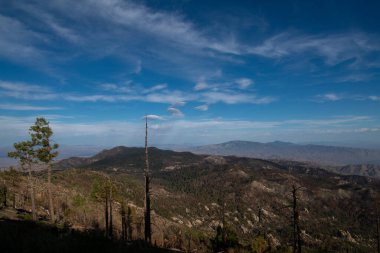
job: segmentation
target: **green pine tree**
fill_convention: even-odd
[[[51,184],[52,164],[53,159],[58,156],[58,144],[52,144],[51,139],[53,132],[50,126],[48,121],[44,118],[36,118],[35,124],[30,127],[30,135],[31,133],[33,143],[37,146],[36,152],[37,158],[42,162],[46,164],[48,169],[48,180],[47,178],[48,183],[47,188],[48,188],[49,208],[50,218],[51,222],[55,222],[54,210],[53,203]]]

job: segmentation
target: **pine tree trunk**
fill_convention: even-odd
[[[36,209],[35,202],[35,197],[34,186],[32,178],[31,164],[29,164],[29,166],[28,170],[29,174],[28,181],[29,181],[30,193],[32,205],[32,217],[35,222],[37,219]]]
[[[54,211],[52,195],[51,182],[52,166],[50,162],[48,164],[48,187],[47,185],[48,191],[49,205],[50,219],[53,224],[55,221]]]

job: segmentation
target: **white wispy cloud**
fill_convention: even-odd
[[[341,77],[337,78],[336,82],[340,83],[353,82],[363,82],[368,81],[372,79],[374,75],[373,74],[363,73],[354,73],[352,74],[348,74]]]
[[[316,95],[314,99],[311,99],[316,102],[324,102],[331,101],[333,102],[343,100],[362,101],[380,101],[380,96],[373,95],[367,96],[369,95],[351,94],[343,94],[332,93],[328,93],[324,94]]]
[[[177,90],[171,91],[166,90],[161,92],[156,93],[152,93],[148,94],[144,97],[144,101],[149,102],[159,103],[170,104],[174,104],[183,102],[188,101],[192,101],[196,99],[198,95],[190,93],[186,93]]]
[[[194,87],[194,90],[198,91],[203,90],[210,88],[209,84],[205,83],[207,82],[201,81],[199,83],[198,81]]]
[[[130,1],[110,0],[109,1],[101,0],[99,1],[88,1],[80,4],[91,8],[92,9],[81,8],[78,10],[84,15],[95,15],[115,24],[128,28],[138,29],[146,33],[162,38],[179,43],[185,46],[189,45],[202,48],[207,48],[226,53],[238,53],[233,39],[216,40],[207,37],[197,30],[193,24],[182,17],[173,13],[164,12],[150,9],[143,5],[137,4]],[[65,7],[72,9],[70,5],[79,5],[75,2],[69,1]],[[62,5],[58,6],[62,9]]]
[[[368,98],[373,101],[380,101],[380,96],[369,96]]]
[[[42,59],[50,61],[75,58],[80,55],[88,55],[98,57],[114,56],[120,58],[129,63],[132,73],[140,74],[143,60],[145,68],[170,73],[190,79],[196,76],[211,74],[222,66],[221,62],[242,62],[241,55],[257,55],[270,58],[278,59],[287,57],[297,59],[303,56],[310,58],[317,56],[322,58],[327,65],[335,65],[344,61],[354,59],[351,65],[364,66],[379,66],[378,58],[369,56],[380,51],[380,41],[379,36],[362,32],[329,33],[309,35],[293,31],[284,31],[261,41],[241,41],[232,33],[227,32],[221,27],[202,27],[193,22],[180,12],[170,12],[151,8],[141,2],[117,0],[51,1],[44,3],[23,0],[13,2],[9,5],[11,10],[23,11],[25,15],[21,15],[16,19],[1,15],[0,32],[8,35],[0,37],[0,56],[22,62],[26,59]],[[55,43],[58,39],[48,33],[47,29],[59,38],[63,38],[70,45]],[[29,17],[33,17],[38,22],[26,24]],[[352,77],[351,81],[356,81],[356,77]],[[246,82],[242,87],[250,86]],[[99,24],[92,26],[88,23]]]
[[[146,118],[150,120],[164,120],[164,118],[162,116],[150,114],[143,117]]]
[[[99,84],[99,88],[105,91],[108,91],[120,93],[125,93],[134,94],[136,95],[140,93],[142,94],[151,93],[164,90],[168,88],[168,86],[166,83],[154,85],[154,86],[148,88],[144,88],[142,85],[134,83],[132,80],[129,80],[122,83],[123,84],[108,83],[104,83],[100,85]]]
[[[0,37],[0,57],[3,57],[19,63],[24,62],[38,62],[43,61],[43,51],[33,45],[37,43],[42,43],[46,42],[46,38],[40,34],[29,29],[20,21],[10,17],[5,16],[0,14],[0,34],[4,35]]]
[[[325,63],[329,65],[334,65],[350,59],[356,59],[357,62],[362,62],[363,57],[373,52],[380,52],[380,40],[373,36],[363,33],[354,32],[337,34],[317,35],[307,35],[290,32],[283,32],[265,40],[263,43],[248,49],[249,53],[271,58],[295,57],[305,53],[315,54],[325,59]]]
[[[348,129],[344,128],[333,129],[329,129],[313,130],[314,133],[321,133],[326,134],[324,133],[331,134],[347,134],[360,133],[364,133],[379,132],[380,130],[380,128],[378,127],[373,127],[369,128],[367,127],[364,127],[360,128],[352,128]]]
[[[69,92],[60,94],[55,92],[47,87],[17,82],[0,81],[0,96],[9,97],[26,100],[47,100],[58,99],[77,102],[111,102],[109,103],[121,102],[140,101],[154,103],[170,104],[174,108],[185,105],[188,102],[194,101],[209,104],[217,103],[219,102],[229,104],[249,103],[256,104],[267,104],[275,101],[275,98],[268,96],[261,97],[251,93],[237,91],[233,91],[228,89],[224,91],[211,91],[185,92],[178,90],[169,90],[167,84],[156,85],[149,88],[144,88],[138,86],[134,87],[127,83],[124,85],[120,85],[109,83],[102,84],[98,87],[109,93],[95,94],[74,94]]]
[[[181,107],[187,104],[186,103],[185,101],[179,101],[175,103],[171,106],[177,107]]]
[[[202,136],[202,141],[211,142],[224,141],[234,139],[248,139],[265,135],[270,136],[274,135],[279,136],[284,133],[288,137],[289,131],[297,136],[298,140],[300,132],[306,135],[320,133],[371,133],[378,132],[379,126],[371,126],[375,122],[375,118],[368,116],[341,116],[325,118],[316,118],[266,121],[219,119],[188,120],[180,119],[164,120],[163,116],[155,115],[147,115],[148,119],[157,121],[149,123],[151,141],[158,143],[175,143],[187,141],[194,141],[194,136]],[[38,115],[26,117],[13,117],[0,115],[0,137],[3,141],[3,145],[10,145],[21,138],[27,137],[27,131],[34,122],[36,116],[44,116],[50,121],[54,132],[54,139],[59,142],[65,142],[69,139],[73,139],[75,143],[92,143],[96,142],[111,145],[134,145],[138,144],[143,145],[144,126],[144,122],[140,121],[103,121],[87,123],[83,123],[78,120],[74,123],[63,122],[61,115]]]
[[[252,94],[243,93],[229,92],[215,92],[211,91],[209,92],[205,92],[201,94],[202,98],[199,100],[201,101],[209,104],[221,102],[228,104],[250,103],[255,104],[266,104],[274,102],[276,99],[273,97],[268,96],[266,97],[257,97],[256,95]]]
[[[99,58],[110,56],[122,58],[129,63],[130,73],[140,74],[142,67],[144,61],[144,68],[169,72],[176,73],[187,78],[204,73],[212,72],[208,66],[218,65],[216,60],[230,61],[226,55],[240,55],[240,45],[232,34],[227,35],[219,30],[215,31],[197,25],[178,12],[172,12],[154,9],[141,2],[118,0],[87,0],[79,2],[74,0],[60,1],[50,1],[46,3],[24,1],[20,0],[9,4],[10,8],[25,13],[16,18],[22,20],[31,17],[37,22],[29,23],[27,28],[18,20],[18,30],[22,31],[22,35],[13,40],[18,43],[14,45],[7,39],[1,48],[8,53],[12,47],[14,52],[25,50],[24,55],[34,55],[41,54],[46,59],[51,61],[71,59],[81,55],[88,55]],[[39,50],[42,42],[34,40],[32,32],[38,34],[42,34],[47,38],[44,42],[43,50]],[[18,58],[18,54],[7,53],[6,57]],[[66,50],[55,50],[61,46]],[[63,37],[64,41],[55,42]],[[90,23],[98,25],[87,25]]]
[[[344,98],[342,95],[333,93],[326,93],[328,94],[318,95],[317,97],[325,101],[336,101],[340,100]]]
[[[301,125],[314,127],[329,126],[334,126],[347,124],[365,122],[373,121],[374,119],[373,117],[365,115],[361,116],[341,116],[328,118],[318,119],[299,119],[287,120],[283,121],[284,124],[297,125]]]
[[[206,104],[202,105],[200,105],[193,108],[200,111],[207,111],[209,108],[210,107]]]
[[[53,92],[51,89],[45,86],[35,85],[19,82],[0,81],[0,90],[1,91],[0,96],[12,97],[13,98],[28,100],[50,100],[54,99],[58,97],[58,94]]]
[[[141,100],[141,98],[140,97],[124,95],[64,95],[63,98],[65,100],[79,102],[118,102],[123,101],[125,102],[137,100]]]
[[[132,81],[127,81],[123,83],[125,84],[120,85],[112,83],[104,83],[100,85],[99,86],[100,89],[107,91],[111,91],[119,93],[131,93],[135,92],[135,87],[132,86]]]
[[[169,113],[171,113],[172,116],[179,118],[184,117],[184,114],[177,108],[174,107],[170,107],[167,109]]]
[[[19,82],[0,81],[0,88],[5,90],[19,92],[37,92],[48,93],[50,90],[50,88],[41,86],[39,85],[35,85]]]
[[[164,84],[160,84],[153,86],[154,87],[144,89],[143,93],[144,92],[145,93],[149,93],[158,91],[163,90],[169,87],[168,86],[166,83],[162,83]]]
[[[60,110],[63,108],[61,107],[56,107],[38,106],[29,105],[15,104],[0,104],[0,109],[4,110],[8,110],[25,111],[36,111],[55,110]]]
[[[235,81],[238,85],[240,88],[245,89],[252,85],[253,83],[254,85],[254,81],[248,78],[241,78],[239,79],[238,79]]]

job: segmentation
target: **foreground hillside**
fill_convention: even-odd
[[[67,227],[58,228],[58,227],[42,223],[37,223],[29,221],[18,220],[0,219],[0,239],[1,237],[0,251],[4,253],[19,252],[48,252],[52,253],[57,252],[63,253],[82,252],[102,253],[107,252],[117,253],[126,252],[140,252],[169,253],[173,251],[156,247],[149,247],[138,241],[128,244],[122,241],[108,239],[104,237],[101,231],[93,229],[85,231],[74,230]]]
[[[372,252],[376,245],[376,224],[375,207],[380,198],[380,182],[375,179],[357,176],[338,175],[319,168],[297,163],[273,162],[249,158],[196,155],[186,152],[175,152],[149,148],[152,176],[153,240],[158,246],[201,252],[212,250],[217,226],[224,223],[233,239],[235,234],[238,242],[233,246],[236,251],[250,251],[257,241],[263,243],[269,252],[287,252],[292,244],[292,185],[296,186],[302,238],[305,252]],[[97,194],[102,183],[106,181],[112,182],[114,189],[113,209],[114,225],[114,237],[121,237],[121,212],[123,205],[130,209],[132,239],[137,240],[143,236],[143,194],[144,188],[142,171],[144,159],[144,150],[140,148],[117,147],[113,149],[106,150],[91,158],[72,158],[57,163],[53,181],[55,196],[55,204],[58,210],[61,223],[80,230],[104,228],[104,209],[101,195]],[[26,178],[19,173],[3,172],[0,177],[17,196],[17,205],[26,209],[30,208],[29,201],[21,196],[26,196]],[[46,173],[40,172],[36,175],[39,211],[41,217],[47,216],[47,207],[45,181]]]

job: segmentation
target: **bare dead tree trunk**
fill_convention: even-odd
[[[258,227],[258,235],[261,235],[263,233],[264,229],[262,229],[262,209],[260,203],[258,206],[258,224],[259,222]]]
[[[299,214],[297,206],[297,190],[298,190],[293,184],[292,188],[293,188],[292,192],[293,198],[293,253],[300,253],[302,252],[301,245],[301,239],[299,223]]]
[[[225,231],[226,230],[225,213],[225,207],[226,205],[224,201],[222,204],[222,238],[224,246],[226,243],[226,238],[227,240]]]
[[[144,216],[145,226],[144,235],[146,243],[151,244],[151,220],[150,199],[150,181],[149,170],[148,149],[148,119],[149,118],[145,117],[146,121],[145,142],[145,171],[144,169],[145,175],[145,189]]]
[[[3,189],[2,187],[3,199],[3,206],[6,207],[7,207],[7,187],[4,183]]]
[[[34,186],[32,178],[32,170],[31,165],[29,162],[28,169],[29,174],[28,178],[30,191],[31,200],[32,204],[32,216],[33,220],[37,220],[36,208],[35,203],[35,197]]]
[[[191,240],[192,238],[191,233],[188,237],[188,252],[190,253],[191,251]]]
[[[16,208],[16,194],[15,189],[12,196],[12,205],[15,210]]]
[[[126,217],[125,206],[124,202],[122,202],[121,207],[121,239],[124,240],[126,239]]]
[[[261,224],[262,214],[261,206],[259,204],[258,209],[258,220],[259,224]]]
[[[127,214],[127,219],[126,224],[127,232],[126,230],[127,234],[127,240],[132,240],[132,235],[133,231],[132,224],[132,212],[130,207],[128,205]]]
[[[112,202],[112,186],[110,182],[109,195],[109,210],[110,208],[109,213],[110,218],[109,225],[109,235],[112,239],[113,235],[113,219]]]
[[[377,223],[376,221],[377,225],[377,230],[376,228],[377,232],[377,252],[380,253],[380,223],[378,209],[376,209],[376,217]]]
[[[109,235],[109,222],[108,205],[108,191],[106,187],[105,196],[105,236],[108,237]]]
[[[49,207],[50,218],[51,222],[55,222],[54,209],[53,204],[52,193],[51,184],[51,180],[52,166],[50,162],[48,164],[48,183],[47,187],[48,189]]]

